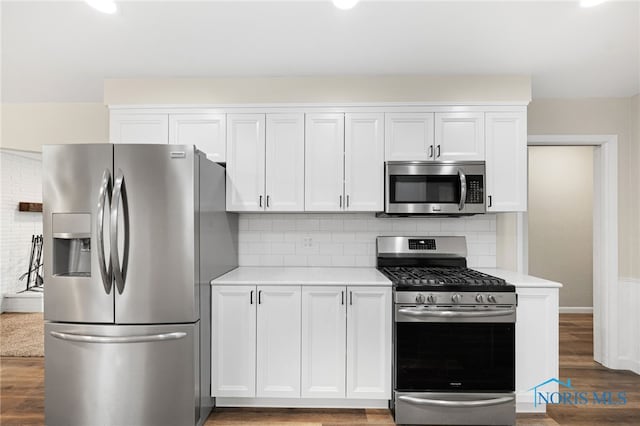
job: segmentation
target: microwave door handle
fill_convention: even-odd
[[[467,190],[466,180],[466,176],[462,170],[458,168],[458,173],[460,181],[460,190],[461,188],[460,194],[459,211],[462,211],[464,209],[465,205]]]

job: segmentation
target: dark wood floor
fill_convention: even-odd
[[[560,318],[560,375],[562,379],[570,378],[575,388],[586,391],[603,391],[607,390],[626,391],[628,402],[622,406],[597,407],[548,405],[546,415],[518,415],[517,424],[521,426],[554,425],[640,425],[640,377],[630,372],[609,370],[593,362],[592,315],[576,314],[562,314]],[[4,426],[44,425],[44,395],[43,358],[21,358],[3,357],[0,361],[0,424]],[[251,424],[288,425],[307,425],[311,426],[393,424],[393,420],[387,410],[241,409],[216,409],[208,419],[206,426]]]

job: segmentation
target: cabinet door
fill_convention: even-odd
[[[552,377],[558,377],[559,368],[558,359],[559,354],[558,339],[558,288],[517,288],[518,300],[516,326],[516,395],[518,407],[528,411],[545,411],[545,404],[534,406],[534,395],[530,388]],[[545,386],[545,391],[553,392],[558,390],[558,383],[552,383]]]
[[[348,287],[349,304],[347,311],[347,398],[376,399],[391,399],[391,344],[392,336],[391,328],[392,324],[391,311],[392,307],[391,294],[391,288],[371,287]]]
[[[268,114],[266,120],[266,198],[265,202],[266,210],[273,211],[304,211],[304,114]]]
[[[390,113],[385,115],[385,161],[406,161],[429,160],[434,159],[434,113]]]
[[[212,286],[212,396],[241,397],[254,397],[256,380],[256,286]]]
[[[227,125],[227,178],[226,205],[228,211],[260,211],[264,209],[265,203],[265,114],[229,114]]]
[[[168,114],[146,114],[113,112],[110,116],[110,142],[115,143],[127,143],[164,144],[168,143]]]
[[[497,113],[486,113],[485,117],[486,121],[486,204],[488,212],[526,211],[527,205],[527,145],[526,122],[526,111],[521,112]]]
[[[435,113],[435,160],[442,161],[485,161],[484,119],[484,112],[465,113],[459,112],[452,113]]]
[[[200,150],[204,152],[210,160],[217,162],[226,162],[226,118],[225,114],[173,114],[169,116],[169,144],[181,144],[194,145]]]
[[[347,113],[345,117],[345,209],[352,211],[383,211],[384,177],[384,135],[383,131],[384,113]]]
[[[257,368],[256,397],[300,397],[301,310],[301,286],[258,286],[257,328],[257,355],[256,362]]]
[[[341,286],[321,287],[305,286],[302,290],[302,387],[301,397],[338,398],[345,398],[345,361],[346,339],[346,288]]]
[[[344,178],[344,163],[343,159],[344,141],[344,114],[332,113],[324,114],[307,114],[305,129],[305,211],[342,211],[344,204],[343,184]]]

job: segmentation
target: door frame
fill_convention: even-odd
[[[618,318],[616,314],[618,303],[618,135],[528,135],[527,146],[594,146],[593,244],[593,308],[594,360],[609,368],[616,368],[618,345]],[[528,273],[528,217],[526,212],[517,213],[517,264],[519,272]]]

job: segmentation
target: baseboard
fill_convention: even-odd
[[[559,307],[559,313],[562,314],[579,314],[577,313],[586,314],[593,314],[593,307]]]
[[[43,312],[43,293],[33,292],[23,292],[25,293],[9,294],[3,295],[1,312]]]
[[[389,408],[389,400],[357,399],[329,399],[307,398],[253,398],[231,397],[216,397],[216,407],[263,407],[286,408]]]

